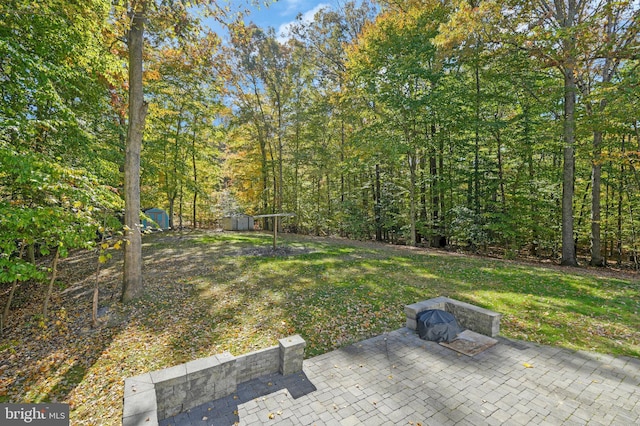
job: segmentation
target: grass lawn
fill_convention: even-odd
[[[275,344],[278,338],[298,333],[307,341],[307,358],[404,325],[404,305],[443,295],[503,313],[501,335],[574,349],[640,357],[640,277],[607,270],[550,267],[375,244],[284,235],[278,240],[287,256],[268,255],[272,240],[269,234],[194,232],[157,234],[145,237],[143,250],[146,297],[126,306],[117,303],[122,267],[117,253],[100,275],[101,306],[106,307],[101,328],[90,329],[90,289],[95,279],[95,256],[78,252],[61,263],[60,287],[53,303],[51,319],[44,325],[35,314],[41,309],[38,299],[26,291],[40,295],[41,289],[22,289],[8,334],[0,342],[0,363],[0,402],[62,401],[72,404],[72,424],[120,424],[124,378],[227,350],[236,355]]]

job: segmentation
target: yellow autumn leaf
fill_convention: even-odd
[[[123,241],[119,240],[113,245],[114,249],[119,250],[121,247],[122,242]]]
[[[526,368],[533,368],[533,365],[530,364],[525,362],[526,363],[521,364]]]
[[[102,243],[101,246],[102,249],[104,250],[108,249],[109,245],[108,243]]]
[[[100,255],[98,260],[100,264],[106,263],[107,259],[108,258],[104,255]]]

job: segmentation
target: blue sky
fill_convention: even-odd
[[[264,28],[271,26],[276,30],[276,34],[280,35],[281,32],[286,31],[286,26],[295,21],[298,14],[302,14],[303,18],[310,21],[318,10],[322,8],[331,8],[336,4],[335,0],[279,0],[268,6],[262,6],[258,9],[254,9],[250,16],[245,19],[247,23],[251,21]]]
[[[261,28],[273,27],[279,37],[286,33],[287,26],[294,22],[298,14],[302,14],[304,20],[311,21],[316,12],[322,8],[338,8],[345,0],[278,0],[266,6],[262,4],[259,6],[247,6],[248,1],[244,0],[229,0],[232,9],[236,10],[239,9],[247,8],[252,12],[244,19],[247,24],[253,22]],[[209,20],[205,20],[215,30],[220,31],[220,26]],[[225,37],[224,33],[219,35]]]

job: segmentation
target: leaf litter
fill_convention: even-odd
[[[145,297],[134,303],[123,305],[118,302],[122,275],[122,252],[116,251],[100,271],[100,327],[91,329],[91,295],[98,253],[76,252],[60,262],[59,286],[51,301],[51,316],[45,324],[40,318],[43,288],[25,283],[12,309],[0,347],[0,402],[69,402],[72,425],[121,424],[124,378],[226,351],[236,355],[273,345],[278,338],[298,333],[307,341],[306,356],[312,356],[403,326],[403,305],[443,294],[506,312],[502,332],[512,338],[525,334],[535,341],[551,343],[536,327],[543,320],[553,322],[556,330],[573,321],[582,333],[598,337],[601,348],[618,348],[633,356],[640,337],[625,308],[638,306],[637,280],[621,277],[621,284],[612,285],[606,276],[601,282],[611,297],[627,297],[624,303],[596,300],[618,316],[607,325],[601,318],[576,315],[570,307],[550,312],[550,304],[558,304],[555,292],[572,296],[565,287],[561,289],[543,268],[528,268],[516,278],[511,270],[508,280],[539,280],[548,297],[540,308],[531,298],[506,300],[492,290],[500,281],[501,263],[486,276],[478,271],[488,263],[457,256],[451,259],[435,254],[349,241],[283,236],[294,248],[269,254],[270,235],[244,234],[233,235],[199,231],[145,236],[143,242]],[[527,312],[520,316],[521,300],[527,300]],[[631,343],[624,346],[618,343],[622,336]],[[511,266],[516,272],[523,267]]]

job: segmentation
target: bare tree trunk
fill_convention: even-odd
[[[181,179],[179,190],[179,215],[178,213],[179,221],[179,228],[181,232],[183,228],[183,207],[184,199],[183,194],[184,196],[183,189],[183,182]]]
[[[601,215],[601,146],[603,138],[603,132],[599,129],[594,131],[593,136],[593,148],[592,175],[592,203],[591,208],[592,212],[591,223],[591,256],[590,265],[595,266],[605,266],[605,261],[602,256],[601,247],[601,227],[600,223]],[[610,82],[620,62],[619,60],[615,61],[611,58],[607,57],[603,65],[602,72],[602,82],[606,84]],[[605,27],[605,31],[608,39],[613,39],[616,31],[617,21],[609,12]],[[598,112],[602,113],[607,104],[606,98],[599,101]]]
[[[633,209],[630,195],[627,190],[628,205],[630,225],[631,237],[631,259],[634,265],[634,270],[639,270],[640,266],[638,255],[636,248],[636,230],[634,224],[634,213]]]
[[[610,247],[612,247],[612,241],[610,245],[609,234],[609,223],[610,195],[610,189],[609,180],[607,180],[605,187],[605,222],[604,235],[605,239],[604,244],[604,257],[603,262],[605,266],[608,264],[609,252]],[[609,175],[612,169],[610,161],[609,164]]]
[[[622,242],[622,209],[623,197],[624,177],[625,171],[624,162],[620,162],[620,172],[618,189],[617,210],[617,264],[621,266],[622,260],[623,245]],[[622,144],[621,149],[623,156],[625,152],[625,137],[623,134],[622,139]]]
[[[294,219],[295,228],[295,232],[299,232],[300,225],[299,225],[301,221],[299,211],[299,201],[298,197],[299,191],[300,157],[300,126],[300,121],[296,119],[295,136],[295,151],[294,160],[293,192],[292,196],[293,200],[293,211],[296,215]]]
[[[419,157],[418,161],[419,179],[419,212],[418,214],[422,229],[426,229],[428,221],[427,206],[427,179],[426,174],[427,164],[426,153],[422,153]],[[416,239],[419,242],[429,235],[425,235],[418,229]]]
[[[15,291],[17,287],[18,279],[16,278],[12,283],[12,285],[3,313],[0,323],[0,335],[2,335],[4,331],[4,327],[6,323]],[[26,242],[22,241],[19,253],[18,259],[22,259],[25,250]],[[28,247],[34,247],[31,243]]]
[[[502,144],[501,135],[499,130],[496,131],[497,152],[498,172],[499,186],[501,201],[501,210],[504,214],[506,211],[506,194],[504,180],[504,169],[502,155]],[[497,116],[496,119],[497,122]]]
[[[380,165],[376,163],[375,168],[375,180],[374,187],[375,203],[374,208],[376,237],[376,241],[383,241],[382,228],[382,220],[381,213],[382,215],[381,202],[381,180]]]
[[[96,272],[93,292],[92,303],[92,327],[94,328],[98,327],[98,313],[99,291],[99,277],[101,266],[100,255],[98,258],[98,263],[96,268]],[[104,235],[101,240],[101,243],[104,242]]]
[[[194,119],[194,124],[192,138],[192,149],[191,156],[193,173],[194,191],[193,195],[192,218],[192,226],[194,230],[197,228],[196,214],[197,210],[198,185],[198,179],[196,157],[196,119]]]
[[[168,200],[169,210],[168,214],[169,218],[169,226],[173,231],[175,228],[174,220],[175,208],[175,200],[177,196],[178,195],[174,193]]]
[[[140,296],[143,290],[142,271],[142,250],[140,226],[140,155],[148,104],[144,100],[142,75],[144,31],[146,0],[141,0],[133,12],[132,23],[128,35],[129,61],[129,122],[125,158],[125,232],[123,286],[121,300],[127,302]]]
[[[282,213],[283,195],[283,154],[282,115],[283,115],[280,97],[279,95],[277,99],[278,101],[278,132],[277,139],[278,147],[277,145],[278,167],[278,180],[276,188],[276,213]]]
[[[562,50],[564,54],[564,59],[561,70],[564,76],[564,95],[563,170],[562,201],[561,264],[568,266],[577,266],[576,249],[574,239],[574,223],[573,212],[575,153],[575,115],[576,93],[577,88],[576,81],[575,35],[573,31],[578,10],[577,0],[567,0],[567,2],[555,2],[555,16],[564,34],[562,41]]]
[[[474,134],[474,156],[473,187],[473,203],[474,211],[478,216],[480,213],[480,189],[479,156],[480,136],[479,132],[480,120],[481,89],[480,85],[479,64],[479,57],[478,53],[479,49],[479,41],[476,41],[476,49],[475,70],[474,74],[475,78],[475,87],[476,91],[475,95],[475,111]]]
[[[576,85],[573,64],[568,64],[565,68],[564,120],[563,181],[562,206],[562,251],[561,264],[567,266],[577,266],[576,250],[573,233],[574,229],[573,207],[575,155],[574,151],[575,137],[575,117]]]
[[[35,256],[35,244],[33,243],[28,245],[27,252],[28,258],[30,263],[35,265],[36,261]]]
[[[593,137],[594,158],[592,164],[592,187],[591,210],[591,255],[590,266],[604,266],[604,261],[601,252],[601,171],[602,167],[601,164],[600,147],[602,140],[602,132],[595,131]]]
[[[48,312],[48,306],[51,295],[53,290],[53,286],[57,275],[57,266],[59,258],[59,245],[56,249],[53,261],[52,262],[52,272],[50,280],[45,297],[43,305],[43,318],[45,322],[47,320]]]
[[[408,154],[407,158],[410,172],[410,246],[416,246],[417,242],[416,241],[416,164],[417,160],[414,152]]]

